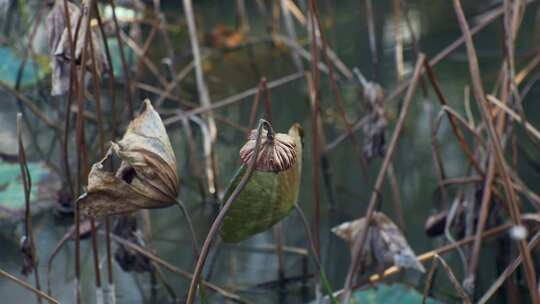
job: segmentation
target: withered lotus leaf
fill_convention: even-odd
[[[50,64],[52,72],[51,74],[52,82],[51,95],[60,95],[68,91],[69,85],[69,64],[64,58],[55,55],[62,44],[60,42],[65,31],[67,31],[66,20],[64,12],[64,5],[62,1],[56,1],[46,20],[46,29],[48,36],[49,51],[51,56],[51,60]],[[67,4],[70,17],[70,22],[72,30],[75,31],[77,23],[81,15],[79,7],[68,1]]]
[[[46,28],[49,40],[49,51],[51,56],[52,82],[51,95],[60,95],[66,93],[69,88],[69,67],[71,55],[69,32],[67,25],[63,1],[56,1],[46,20]],[[94,59],[96,63],[97,75],[99,78],[102,70],[108,69],[103,45],[103,41],[99,32],[95,26],[88,26],[89,10],[90,1],[86,0],[83,3],[83,11],[76,5],[68,1],[67,4],[72,38],[75,42],[75,62],[77,66],[81,65],[81,57],[85,42],[86,33],[88,32],[94,51]],[[91,60],[88,60],[85,68],[90,69]],[[87,53],[89,58],[90,52],[88,47]]]
[[[176,159],[168,136],[162,121],[158,114],[153,108],[150,102],[147,98],[143,104],[143,108],[138,117],[131,121],[122,139],[116,143],[111,143],[111,147],[104,158],[92,166],[89,176],[87,193],[78,200],[81,208],[87,215],[95,217],[126,213],[140,209],[157,208],[165,207],[174,204],[179,191],[178,187],[179,179],[176,170]],[[122,160],[119,168],[115,173],[104,170],[104,162],[111,157],[113,153]]]
[[[233,203],[225,216],[220,232],[221,238],[226,242],[238,242],[256,234],[265,231],[284,218],[291,212],[298,198],[301,175],[302,161],[302,144],[303,130],[299,124],[294,124],[289,130],[288,134],[275,134],[274,137],[288,143],[287,146],[295,148],[290,161],[287,169],[277,172],[273,169],[261,171],[256,168],[246,186]],[[225,202],[237,186],[247,170],[247,165],[243,164],[237,172],[224,196]],[[260,159],[261,164],[269,164],[268,160]],[[273,149],[276,146],[272,143],[269,147]],[[267,132],[261,135],[266,136]],[[279,149],[280,153],[285,152]]]
[[[367,121],[363,127],[364,138],[363,147],[364,156],[369,161],[376,157],[384,156],[385,148],[385,133],[388,124],[383,103],[384,101],[384,96],[382,88],[377,83],[369,82],[364,86],[364,96],[367,101],[367,110],[368,108]]]
[[[368,268],[373,267],[376,269],[393,265],[416,270],[421,272],[425,272],[423,265],[417,260],[416,256],[402,233],[395,223],[383,213],[379,212],[374,212],[371,225],[365,247],[365,249],[361,260],[364,266]],[[332,232],[347,242],[351,249],[352,254],[354,242],[358,234],[366,228],[366,219],[363,217],[352,221],[343,223],[333,228]]]

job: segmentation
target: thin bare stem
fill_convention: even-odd
[[[258,86],[253,88],[252,88],[235,95],[226,98],[215,102],[208,106],[201,106],[192,110],[184,112],[187,117],[200,114],[236,103],[245,99],[246,98],[257,94],[258,90]],[[267,88],[272,89],[299,79],[304,77],[305,73],[293,73],[267,83]],[[164,124],[167,125],[181,121],[183,119],[179,116],[175,116],[164,120]]]
[[[372,0],[365,0],[365,4],[367,24],[368,29],[369,41],[371,56],[373,67],[373,73],[375,79],[377,74],[376,74],[378,63],[378,56],[377,45],[376,40],[375,25]]]
[[[490,107],[487,102],[481,79],[478,61],[471,34],[459,0],[453,0],[454,6],[459,23],[464,36],[469,61],[469,65],[475,98],[481,111],[482,118],[487,128],[490,141],[496,163],[497,171],[501,176],[503,183],[505,196],[505,200],[508,205],[509,212],[513,222],[517,226],[521,226],[520,212],[516,195],[511,183],[499,136],[494,126],[490,112]],[[519,239],[518,244],[519,250],[524,262],[523,262],[530,294],[532,302],[536,304],[540,303],[540,298],[537,287],[537,281],[536,274],[530,251],[528,250],[526,241]]]
[[[115,0],[109,0],[109,4],[111,5],[112,11],[112,16],[114,24],[115,33],[118,44],[120,56],[123,72],[123,76],[125,81],[127,102],[129,114],[132,119],[134,115],[133,107],[132,88],[129,74],[129,70],[125,56],[123,44],[123,41],[120,34],[121,30],[117,18],[116,13]]]
[[[401,134],[402,129],[415,93],[418,80],[420,76],[425,58],[425,55],[421,53],[417,60],[412,82],[411,82],[408,90],[393,134],[387,151],[377,177],[366,214],[366,223],[370,223],[374,212],[376,209],[379,195],[386,173],[391,161]],[[354,274],[358,268],[360,258],[362,255],[369,230],[370,225],[366,224],[367,228],[363,230],[358,235],[354,241],[354,253],[351,265],[348,272],[344,288],[346,292],[344,299],[346,304],[350,296],[350,291],[352,286]]]
[[[41,297],[47,299],[50,303],[59,304],[60,302],[50,296],[42,291],[35,288],[29,284],[24,281],[19,279],[13,275],[1,269],[0,270],[0,276],[2,276],[29,290],[34,293],[39,297]]]
[[[206,107],[210,107],[211,104],[210,97],[204,77],[200,50],[198,40],[192,3],[192,0],[183,0],[183,6],[187,21],[194,60],[197,87],[201,106]],[[215,161],[215,156],[213,146],[216,140],[217,134],[217,130],[214,117],[213,118],[212,110],[206,114],[206,122],[210,131],[211,143],[211,150],[206,160],[207,174],[210,194],[216,196],[218,191],[216,166]]]
[[[522,262],[522,257],[518,256],[513,260],[495,281],[485,293],[477,303],[482,304],[487,303],[489,300],[502,285],[519,266]],[[528,245],[528,248],[531,250],[535,249],[540,243],[540,233],[537,233],[531,240]]]
[[[195,258],[196,258],[200,255],[200,251],[196,236],[195,230],[194,230],[192,222],[191,217],[184,203],[179,199],[178,200],[177,198],[176,203],[178,205],[182,212],[186,220],[186,222],[190,231],[190,235],[192,244],[192,248],[194,253]]]
[[[114,241],[133,250],[142,255],[148,258],[157,264],[172,272],[180,275],[186,278],[190,279],[194,278],[192,274],[186,271],[180,269],[160,258],[154,254],[136,244],[124,239],[117,236],[113,234],[111,236]],[[238,296],[211,283],[202,280],[202,284],[209,289],[214,291],[220,294],[226,298],[232,300],[236,302],[244,303],[244,301]]]
[[[435,254],[433,258],[436,260],[438,260],[447,274],[448,277],[455,290],[456,290],[463,303],[467,304],[471,304],[472,303],[469,297],[463,288],[458,281],[453,272],[444,259],[437,254]]]
[[[322,281],[333,303],[337,303],[337,302],[333,295],[332,291],[321,264],[320,259],[316,250],[316,244],[310,230],[310,226],[308,221],[304,213],[298,204],[295,204],[295,210],[298,214],[301,220],[312,251],[312,255],[319,273],[321,281]]]
[[[314,84],[317,92],[319,88],[320,82],[315,76],[320,77],[319,71],[316,67],[318,61],[315,55],[317,52],[316,46],[319,41],[322,47],[322,56],[328,67],[330,84],[334,95],[334,101],[337,107],[341,119],[344,123],[352,145],[354,150],[358,157],[364,182],[368,182],[367,162],[360,146],[357,142],[355,137],[353,136],[352,125],[348,120],[342,100],[340,89],[337,84],[334,68],[330,61],[331,56],[326,42],[324,33],[321,29],[321,25],[317,1],[311,0],[309,2],[310,11],[312,15],[311,37],[312,41],[312,54],[313,58],[312,73],[314,77]],[[350,75],[347,79],[352,79],[352,72],[349,71]]]
[[[38,261],[32,224],[32,219],[30,203],[30,197],[32,184],[29,170],[27,166],[26,155],[24,148],[22,137],[22,114],[18,113],[16,122],[17,128],[18,154],[19,162],[24,189],[25,205],[25,237],[29,245],[29,252],[24,254],[29,254],[30,262],[34,272],[36,289],[40,291],[41,289],[38,268]],[[41,304],[42,300],[40,295],[37,295],[37,301]]]

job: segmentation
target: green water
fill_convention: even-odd
[[[441,245],[443,240],[427,238],[423,229],[425,220],[441,203],[436,191],[437,177],[432,156],[430,120],[439,114],[440,106],[432,91],[424,99],[419,86],[393,161],[402,201],[407,237],[414,251],[419,254]],[[357,156],[348,140],[328,154],[331,191],[321,186],[322,221],[321,226],[322,261],[333,289],[341,289],[349,264],[349,250],[345,244],[330,233],[330,228],[342,222],[363,216],[380,163],[377,159],[369,165],[369,182],[364,182]],[[329,25],[325,32],[332,47],[348,67],[358,67],[369,79],[376,72],[378,81],[388,94],[396,85],[393,37],[392,1],[374,1],[379,63],[376,70],[372,66],[363,1],[342,0],[338,2],[320,1],[323,23]],[[271,231],[242,242],[239,246],[223,245],[219,251],[213,266],[212,282],[230,289],[256,303],[297,303],[313,299],[313,288],[303,289],[301,280],[294,280],[282,291],[276,283],[265,284],[277,280],[277,256],[249,248],[274,243]],[[256,86],[263,75],[270,81],[296,72],[290,53],[284,48],[277,48],[269,42],[262,42],[227,53],[213,52],[204,64],[212,101],[216,101]],[[274,129],[284,133],[294,121],[301,123],[306,131],[303,174],[299,202],[311,220],[313,216],[313,200],[311,162],[311,122],[309,102],[304,79],[300,79],[271,90]],[[410,0],[409,17],[422,51],[431,58],[461,35],[450,1]],[[187,271],[192,271],[194,263],[184,218],[176,208],[150,210],[155,250],[161,258]],[[199,241],[203,240],[215,214],[214,208],[201,206],[195,177],[187,159],[188,150],[181,124],[167,126],[178,161],[178,170],[182,180],[181,197],[191,211]],[[434,68],[451,106],[464,114],[463,87],[470,82],[465,51],[462,47]],[[475,36],[486,91],[490,92],[500,65],[503,25],[500,19]],[[238,151],[244,140],[244,133],[218,121],[219,136],[216,148],[220,190],[225,187],[239,165]],[[56,243],[68,229],[68,221],[58,221],[51,214],[45,213],[34,219],[43,285],[47,259]],[[70,242],[54,261],[52,288],[54,296],[63,303],[73,303],[74,244]],[[149,297],[151,286],[148,276],[125,273],[115,263],[114,272],[118,303],[152,303]],[[208,32],[219,23],[235,27],[234,1],[196,1],[195,9],[200,29]],[[458,177],[464,175],[465,158],[445,120],[438,136],[447,176]],[[14,98],[0,89],[0,151],[14,153],[15,114],[18,110]],[[12,273],[19,273],[22,262],[17,250],[21,227],[4,231],[0,236],[0,268]],[[345,130],[334,103],[328,80],[323,75],[321,105],[326,137],[329,142]],[[534,3],[527,7],[517,44],[518,66],[522,67],[531,58],[526,56],[534,46],[535,15],[538,5]],[[84,303],[95,303],[93,264],[88,240],[82,242],[82,289]],[[363,116],[361,90],[355,83],[339,82],[349,121],[353,121]],[[54,134],[44,128],[30,112],[26,111],[39,145],[46,151],[51,144],[51,160],[58,163],[58,141],[54,141]],[[297,215],[293,214],[283,221],[286,246],[306,247],[306,238]],[[216,112],[239,125],[247,125],[253,96],[235,104],[220,109]],[[0,278],[1,303],[33,303],[34,295]],[[49,113],[47,105],[63,105],[63,100],[49,98],[48,93],[49,84],[47,78],[27,93],[40,101],[38,105],[59,124],[64,120]],[[265,20],[257,10],[254,1],[247,1],[252,39],[268,38]],[[187,33],[183,27],[172,35],[179,66],[184,67],[191,58]],[[495,274],[495,255],[482,256],[479,280],[480,291],[491,284]],[[534,88],[524,101],[528,118],[532,124],[539,124],[540,104],[536,103],[540,90]],[[434,288],[434,295],[446,302],[458,302],[452,288],[440,274],[441,282]],[[286,254],[286,277],[295,277],[302,274],[303,259],[297,255]],[[415,58],[410,35],[405,34],[404,53],[407,79],[414,68]],[[489,8],[488,1],[463,1],[466,14],[471,19]],[[168,20],[177,22],[182,13],[180,1],[161,1]],[[182,300],[185,296],[189,281],[165,271],[167,279]],[[191,74],[182,83],[181,98],[197,102],[195,79]],[[537,174],[523,164],[518,172],[532,190],[540,191]],[[391,189],[386,185],[381,193],[383,211],[395,219]],[[388,139],[393,128],[401,100],[388,103],[387,109],[391,118]],[[408,274],[399,278],[422,290],[425,277]],[[458,277],[462,279],[462,267],[456,255],[448,254],[448,260]],[[151,58],[167,55],[161,42],[150,46]],[[154,303],[165,303],[169,297],[161,284]],[[102,278],[106,282],[105,244],[101,238]],[[30,157],[37,161],[37,153],[28,133],[26,139]],[[159,85],[149,72],[144,72],[144,82]],[[306,43],[306,32],[296,23],[298,36]],[[198,147],[202,152],[201,135],[193,124]],[[335,199],[335,210],[329,211],[330,195]],[[212,302],[221,302],[222,298],[209,293]],[[155,97],[151,93],[141,92],[136,97]],[[124,100],[123,91],[118,89],[119,101]],[[176,104],[169,100],[165,106],[172,108]],[[524,139],[524,149],[533,151]],[[202,153],[196,156],[202,165]],[[143,27],[143,34],[148,35],[148,28]],[[311,263],[308,271],[313,272],[315,268]],[[69,152],[76,153],[74,145]]]

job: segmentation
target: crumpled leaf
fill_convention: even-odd
[[[61,95],[65,93],[69,90],[69,81],[70,75],[69,68],[71,56],[69,33],[67,26],[63,1],[56,1],[46,20],[46,28],[49,40],[49,50],[51,57],[52,81],[51,95]],[[84,1],[83,6],[83,13],[76,4],[68,2],[68,9],[71,28],[72,40],[76,37],[75,48],[75,64],[80,67],[86,32],[90,29],[90,38],[93,45],[98,77],[100,77],[102,71],[108,68],[101,37],[99,32],[95,26],[88,27],[88,20],[89,16],[88,1]],[[91,61],[92,60],[88,59],[86,68],[90,70]],[[87,52],[89,59],[90,51],[89,47]],[[77,35],[77,26],[79,23],[79,30]]]
[[[88,179],[88,192],[79,198],[79,203],[83,212],[90,216],[96,217],[131,212],[140,209],[167,207],[174,203],[179,191],[178,187],[179,179],[176,170],[176,159],[162,120],[152,106],[147,98],[143,104],[143,108],[139,116],[131,121],[122,139],[117,143],[111,143],[111,147],[104,158],[92,166]],[[115,173],[104,170],[104,162],[111,157],[113,153],[122,160],[119,168]]]
[[[50,65],[52,70],[51,79],[52,82],[51,95],[61,95],[68,91],[69,87],[69,60],[67,63],[65,59],[55,55],[57,50],[59,47],[61,38],[64,32],[67,31],[66,21],[63,4],[61,1],[56,1],[46,20],[46,30],[48,35],[49,49],[51,57]],[[74,32],[78,21],[80,17],[80,9],[74,4],[67,1],[70,18],[71,27]]]
[[[384,156],[385,148],[385,132],[388,124],[383,104],[384,100],[383,90],[379,85],[373,82],[368,82],[364,87],[364,96],[367,101],[367,110],[368,108],[367,120],[363,127],[364,139],[363,150],[366,160],[369,161],[375,157],[380,157]]]
[[[298,198],[302,164],[302,144],[303,130],[299,124],[294,124],[289,130],[288,134],[294,141],[296,160],[289,169],[277,173],[260,171],[255,170],[249,181],[232,205],[225,216],[220,232],[221,238],[226,242],[238,242],[268,229],[288,215],[292,210]],[[225,193],[223,201],[227,200],[246,172],[247,166],[242,164]]]
[[[131,271],[140,273],[154,271],[149,258],[121,244],[119,244],[117,249],[114,254],[115,259],[124,271],[131,272]],[[137,218],[132,215],[126,215],[118,218],[113,229],[114,234],[130,242],[138,245],[144,248],[145,246],[144,242],[141,236],[142,234],[137,225]]]
[[[423,273],[425,270],[423,266],[417,259],[415,254],[400,230],[395,223],[383,213],[379,212],[374,212],[372,219],[372,225],[369,231],[365,246],[364,255],[361,260],[366,269],[370,269],[374,268],[379,270],[393,265],[405,268],[414,269]],[[353,251],[354,242],[357,236],[366,226],[366,219],[363,217],[353,221],[343,223],[332,229],[335,234],[347,242],[351,249],[351,254]]]

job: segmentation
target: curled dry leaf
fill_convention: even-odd
[[[289,130],[288,135],[294,144],[295,161],[291,163],[288,169],[276,173],[271,172],[255,170],[247,184],[234,202],[225,216],[220,232],[223,242],[238,242],[256,234],[265,231],[284,218],[291,212],[298,197],[300,183],[302,163],[302,146],[303,128],[298,124],[294,124]],[[227,200],[246,172],[248,166],[244,164],[238,171],[225,193],[223,201]]]
[[[377,156],[384,156],[385,148],[385,133],[388,122],[386,117],[383,103],[384,101],[383,89],[377,84],[373,82],[368,82],[364,87],[364,97],[367,101],[368,112],[367,117],[367,122],[363,125],[364,141],[363,149],[364,151],[364,155],[368,161]]]
[[[295,141],[289,134],[279,133],[273,134],[264,129],[261,135],[260,150],[255,165],[255,170],[266,172],[280,172],[288,169],[295,163],[296,159]],[[240,156],[241,160],[244,165],[249,165],[254,155],[257,136],[257,129],[251,131],[247,141],[240,151]]]
[[[405,268],[414,269],[423,273],[425,270],[422,264],[417,260],[416,256],[396,224],[391,221],[386,215],[380,212],[374,212],[371,225],[366,243],[364,255],[361,260],[366,268],[379,269],[393,265]],[[343,223],[332,229],[335,234],[346,241],[349,245],[351,249],[351,254],[353,251],[353,244],[357,236],[366,226],[366,218],[360,218],[353,221]]]
[[[51,95],[61,95],[67,92],[69,88],[69,79],[70,75],[69,68],[71,56],[69,33],[67,26],[63,1],[56,1],[46,20],[46,29],[49,41],[49,50],[51,58],[52,80],[52,84]],[[71,28],[72,40],[76,37],[75,50],[75,64],[81,65],[81,58],[86,32],[89,31],[90,38],[93,45],[98,77],[100,76],[102,71],[108,68],[101,37],[99,32],[95,26],[88,28],[89,8],[89,1],[83,1],[83,11],[76,5],[70,2],[67,2],[70,23]],[[88,60],[86,68],[90,70],[91,60]],[[86,54],[90,54],[89,50]]]
[[[50,64],[52,72],[51,77],[52,84],[51,93],[53,95],[61,95],[68,91],[69,87],[69,62],[66,62],[64,58],[55,55],[59,47],[61,38],[67,29],[63,3],[60,1],[56,1],[46,20],[46,29],[48,36],[49,51],[51,58]],[[80,18],[80,9],[74,4],[67,1],[70,18],[71,29],[75,30],[77,23]]]
[[[105,157],[100,161],[92,166],[88,179],[88,191],[78,199],[83,212],[90,216],[96,217],[109,215],[126,213],[140,209],[167,207],[174,203],[178,194],[179,179],[176,170],[176,159],[162,121],[147,98],[143,104],[143,108],[139,116],[131,121],[122,139],[118,143],[113,142]],[[104,162],[111,157],[113,153],[122,160],[119,168],[115,173],[104,170]]]

